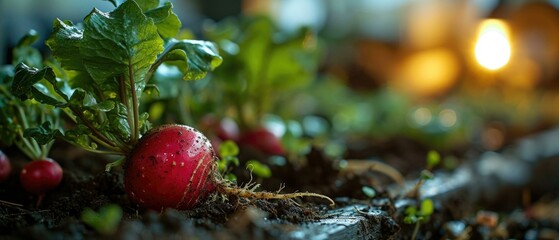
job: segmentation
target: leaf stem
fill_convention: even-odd
[[[100,150],[88,148],[85,148],[79,145],[74,142],[70,141],[67,141],[74,146],[85,150],[90,152],[102,154],[115,155],[124,155],[122,151],[120,149],[108,151],[106,150]]]
[[[103,141],[95,136],[90,136],[91,139],[96,143],[113,151],[120,152],[127,152],[123,149],[115,146],[112,146]]]
[[[21,130],[17,132],[19,136],[22,140],[29,151],[33,153],[33,156],[30,156],[33,160],[41,158],[41,156],[45,154],[41,152],[41,149],[37,142],[33,140],[31,141],[24,137],[23,132]],[[17,106],[16,108],[23,127],[25,129],[29,128],[29,124],[26,115],[21,107]]]
[[[105,170],[106,172],[110,172],[112,168],[122,166],[124,164],[125,160],[125,158],[121,158],[121,159],[115,161],[107,164],[105,166]]]
[[[126,91],[126,85],[125,80],[123,75],[119,79],[120,101],[125,105],[127,114],[127,121],[130,129],[132,130],[134,129],[133,114],[133,113],[130,108],[130,103],[128,100],[128,95]],[[130,141],[132,144],[133,140],[133,133],[130,133]]]
[[[126,149],[122,146],[118,146],[108,139],[104,135],[99,132],[97,128],[96,128],[88,121],[85,118],[81,112],[76,109],[71,107],[72,112],[79,118],[80,118],[87,128],[91,130],[93,135],[93,136],[90,137],[96,137],[100,141],[110,146],[119,148],[123,151]]]
[[[131,91],[132,104],[133,110],[133,120],[134,126],[133,131],[131,135],[131,140],[132,146],[136,144],[139,138],[139,103],[136,92],[135,82],[133,74],[133,70],[131,66],[132,66],[131,60],[129,60],[129,68],[128,66],[129,74],[129,79]]]
[[[17,131],[18,133],[18,135],[22,141],[22,143],[25,145],[20,145],[18,146],[20,150],[26,154],[27,156],[33,160],[36,160],[40,158],[41,154],[37,148],[28,141],[23,135],[22,131]]]

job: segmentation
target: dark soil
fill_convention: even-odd
[[[212,201],[207,201],[193,210],[183,211],[168,209],[160,213],[149,210],[140,209],[129,202],[124,190],[122,173],[119,169],[106,173],[103,166],[109,161],[94,154],[83,153],[63,144],[58,144],[51,153],[51,157],[59,162],[64,170],[63,180],[59,187],[46,195],[40,206],[36,206],[37,198],[26,193],[19,184],[17,175],[27,160],[13,148],[5,151],[10,157],[13,167],[13,171],[9,179],[0,186],[0,237],[32,239],[77,239],[102,237],[99,234],[80,220],[81,213],[87,208],[95,210],[112,203],[118,204],[124,212],[123,220],[113,237],[120,239],[146,239],[164,237],[174,238],[197,237],[202,239],[247,238],[263,239],[278,233],[268,233],[266,229],[253,224],[252,214],[263,215],[266,219],[294,223],[314,221],[319,220],[326,209],[323,205],[308,203],[299,205],[292,201],[276,200],[271,201],[234,198],[224,199],[216,198]]]
[[[15,148],[2,149],[11,159],[13,171],[9,179],[0,185],[0,239],[96,239],[100,238],[119,239],[281,239],[287,228],[281,223],[288,223],[292,226],[309,224],[328,217],[331,213],[322,199],[306,198],[293,201],[278,200],[271,201],[250,199],[213,197],[193,210],[181,211],[170,209],[160,212],[140,209],[129,202],[124,191],[122,174],[120,168],[110,172],[104,172],[104,165],[110,161],[96,154],[89,154],[62,143],[57,143],[50,156],[59,162],[65,171],[61,186],[46,195],[41,205],[36,207],[37,197],[25,193],[19,184],[18,174],[26,160]],[[523,189],[516,187],[502,190],[494,196],[473,202],[462,193],[443,199],[435,199],[435,212],[419,224],[416,239],[559,239],[559,193],[551,191],[558,185],[546,181],[536,174],[535,180],[524,188],[533,190],[527,195],[533,198],[523,199]],[[339,161],[329,158],[319,149],[314,148],[306,157],[307,165],[292,164],[288,161],[283,165],[272,165],[273,178],[267,179],[251,179],[263,184],[261,188],[275,192],[283,182],[286,187],[282,192],[307,191],[324,194],[336,199],[337,208],[359,204],[375,211],[381,211],[387,218],[377,223],[385,226],[386,236],[391,236],[395,239],[410,239],[417,225],[403,223],[406,206],[418,206],[416,199],[393,199],[386,190],[393,182],[380,174],[341,174]],[[416,179],[423,166],[428,147],[408,139],[394,139],[389,141],[357,143],[350,148],[346,157],[356,159],[382,159],[398,169],[410,180]],[[80,216],[87,207],[95,210],[112,203],[119,205],[125,214],[115,233],[103,235],[84,223]],[[442,154],[455,156],[463,164],[467,164],[479,152],[471,148],[450,150]],[[552,173],[559,166],[554,159],[536,167],[536,171]],[[244,150],[241,159],[257,159],[267,161],[266,157]],[[378,193],[372,200],[362,192],[363,185],[373,187]],[[250,175],[242,169],[236,172],[241,184],[251,180]],[[370,216],[361,209],[350,208],[353,216]],[[363,236],[372,238],[372,234],[365,231]],[[495,225],[491,222],[496,215]]]

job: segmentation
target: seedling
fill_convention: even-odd
[[[429,180],[433,178],[433,173],[430,171],[434,170],[432,169],[441,163],[441,158],[439,153],[435,151],[432,150],[427,153],[426,160],[426,169],[425,169],[421,172],[419,180],[416,183],[414,187],[407,195],[412,198],[419,198],[419,190],[427,180]]]
[[[12,92],[23,100],[29,99],[61,109],[74,121],[74,127],[63,130],[50,128],[48,121],[36,130],[33,138],[48,141],[58,137],[89,151],[124,156],[121,160],[109,164],[109,168],[122,165],[124,169],[125,189],[130,199],[140,206],[157,210],[165,208],[190,209],[213,193],[250,198],[273,199],[285,199],[310,196],[324,198],[333,203],[329,197],[312,193],[279,194],[267,192],[255,192],[253,188],[240,188],[225,180],[219,173],[215,153],[208,139],[197,130],[188,126],[171,124],[152,128],[147,114],[140,111],[140,98],[145,92],[157,91],[157,87],[148,83],[160,66],[173,66],[179,69],[186,80],[196,80],[202,78],[220,64],[222,60],[212,42],[192,40],[178,40],[173,37],[180,29],[180,22],[172,11],[172,4],[167,2],[161,6],[158,0],[139,1],[129,0],[119,5],[114,2],[116,9],[107,13],[94,9],[84,20],[82,24],[74,24],[69,21],[54,20],[54,31],[45,44],[53,51],[53,56],[61,63],[62,69],[47,67],[40,69],[21,64],[17,66]],[[53,91],[41,92],[39,85],[44,82]],[[60,87],[67,82],[70,90]]]
[[[82,212],[81,216],[81,220],[101,234],[108,235],[112,234],[116,231],[121,220],[123,215],[123,212],[119,205],[114,204],[110,204],[100,208],[98,212],[95,211],[89,208],[87,208]]]
[[[239,150],[238,146],[232,140],[227,140],[219,145],[219,160],[217,161],[218,167],[219,172],[224,175],[224,178],[232,182],[236,182],[237,178],[234,174],[228,172],[230,166],[238,167],[240,163],[238,158]]]
[[[410,206],[405,209],[405,216],[403,220],[405,224],[415,224],[414,230],[411,239],[416,239],[417,234],[419,230],[420,224],[427,221],[434,212],[434,207],[432,199],[423,199],[421,203],[418,210],[415,206]]]

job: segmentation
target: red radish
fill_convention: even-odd
[[[0,183],[6,180],[9,176],[11,172],[11,165],[9,160],[5,154],[1,151],[0,152]]]
[[[125,188],[131,200],[144,207],[159,210],[166,207],[181,209],[190,209],[210,192],[214,191],[215,185],[211,174],[214,166],[214,153],[210,143],[205,136],[191,127],[180,125],[165,125],[151,130],[148,134],[142,137],[140,141],[132,151],[125,166]]]
[[[181,209],[191,209],[198,203],[206,199],[209,194],[214,192],[248,198],[281,199],[309,196],[319,197],[327,199],[333,204],[332,200],[325,196],[313,193],[280,194],[268,192],[253,192],[254,184],[249,184],[243,188],[229,185],[217,171],[217,164],[212,146],[207,138],[201,133],[195,129],[184,125],[166,125],[153,129],[144,135],[128,156],[124,170],[124,181],[126,192],[132,201],[143,207],[157,210],[161,210],[167,207]]]
[[[280,139],[268,130],[264,128],[260,128],[246,132],[241,136],[240,143],[244,145],[250,146],[264,153],[276,155],[283,155],[285,152],[281,143]]]
[[[60,183],[62,179],[63,171],[59,164],[51,159],[48,158],[43,160],[35,160],[30,162],[26,164],[20,173],[20,181],[23,187],[26,191],[30,193],[42,195],[47,192],[57,187]]]

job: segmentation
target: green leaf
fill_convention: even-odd
[[[426,159],[427,165],[427,169],[432,169],[436,166],[441,162],[441,158],[439,153],[437,151],[431,150],[430,150],[427,155]]]
[[[108,100],[104,101],[95,105],[91,106],[91,109],[102,112],[107,112],[115,108],[115,101],[111,100]]]
[[[248,168],[254,174],[259,177],[263,178],[267,178],[271,177],[272,174],[270,168],[266,165],[259,162],[255,160],[251,160],[246,163],[246,168]]]
[[[28,31],[28,33],[21,38],[16,46],[17,47],[25,46],[29,46],[36,42],[38,40],[39,36],[37,32],[37,31],[33,30]]]
[[[231,173],[226,173],[228,174],[225,174],[224,178],[229,181],[235,183],[237,182],[237,176],[235,174]]]
[[[404,217],[404,218],[403,222],[406,224],[414,224],[418,222],[418,220],[417,216],[413,215],[408,216]]]
[[[173,6],[171,2],[166,2],[163,6],[145,11],[146,16],[152,18],[157,27],[159,34],[164,38],[168,38],[175,37],[179,33],[181,26],[180,20],[176,14],[172,12]]]
[[[52,51],[54,57],[60,62],[62,67],[69,70],[85,71],[85,67],[83,64],[83,59],[80,53],[80,44],[83,38],[83,29],[77,27],[70,21],[61,21],[60,19],[56,19],[53,24],[53,32],[45,43]]]
[[[81,220],[101,234],[111,234],[115,232],[118,228],[118,226],[123,216],[123,212],[120,206],[116,204],[110,204],[100,208],[98,212],[96,212],[89,208],[87,208],[82,212],[81,216]]]
[[[427,198],[427,199],[422,200],[420,207],[420,215],[423,216],[429,216],[433,214],[434,210],[434,205],[432,200]]]
[[[274,43],[272,48],[269,51],[268,69],[264,78],[273,90],[289,90],[302,87],[308,85],[313,78],[318,64],[318,55],[316,39],[313,33],[308,29],[302,29],[296,36],[289,36],[288,39],[278,43]]]
[[[237,145],[234,141],[228,140],[223,142],[219,145],[219,154],[220,158],[218,162],[218,170],[222,173],[226,171],[228,166],[231,164],[236,165],[234,166],[239,166],[239,158],[238,160],[237,156],[239,153],[239,149]]]
[[[104,13],[96,9],[84,19],[84,25],[83,38],[80,42],[79,47],[79,51],[85,67],[96,83],[100,84],[109,78],[123,75],[129,78],[133,78],[137,85],[137,89],[142,90],[146,80],[144,78],[149,69],[156,59],[158,54],[163,51],[163,41],[157,32],[157,28],[151,18],[146,17],[136,2],[130,0],[125,2],[112,12],[108,13]]]
[[[82,124],[78,124],[76,127],[70,130],[65,131],[64,138],[67,141],[75,144],[87,150],[96,150],[98,147],[96,143],[92,142],[89,136],[91,132],[89,128]]]
[[[22,37],[16,46],[13,50],[13,56],[12,63],[15,64],[24,63],[30,66],[37,67],[42,67],[42,57],[40,51],[31,45],[36,42],[39,37],[38,33],[34,30],[30,30],[24,37]]]
[[[404,213],[409,216],[414,215],[418,214],[417,213],[417,211],[416,207],[412,206],[408,206],[405,210]]]
[[[236,157],[239,153],[239,149],[237,145],[234,141],[228,140],[223,142],[219,145],[219,152],[221,157],[223,158],[232,157]]]
[[[362,188],[362,192],[369,198],[374,198],[376,195],[376,190],[375,192],[374,188],[367,186],[363,186]]]
[[[16,68],[14,79],[11,90],[13,94],[23,100],[28,99],[34,99],[42,103],[60,107],[64,107],[66,104],[67,98],[66,94],[62,92],[58,86],[56,78],[51,68],[44,68],[40,70],[29,67],[23,63],[20,63]],[[46,93],[49,91],[42,85],[35,85],[39,82],[44,80],[49,83],[59,97],[63,98],[63,102],[52,94]]]
[[[204,78],[209,71],[214,69],[221,64],[222,59],[218,52],[216,47],[213,42],[194,40],[185,40],[169,39],[165,45],[165,51],[159,58],[163,61],[172,61],[173,65],[177,66],[184,75],[184,80],[198,80]]]
[[[133,0],[136,2],[143,12],[145,12],[151,9],[156,8],[159,4],[159,0]]]
[[[24,136],[26,137],[30,137],[34,139],[41,145],[45,145],[47,144],[56,138],[56,137],[63,136],[59,129],[53,129],[52,127],[52,123],[48,121],[46,122],[45,122],[41,125],[37,127],[29,128],[24,131]]]
[[[140,134],[144,134],[149,131],[152,127],[152,123],[148,120],[150,115],[146,112],[142,113],[141,113],[139,117],[140,130]]]
[[[178,97],[181,91],[179,86],[184,83],[182,82],[183,74],[176,66],[169,65],[165,63],[159,66],[150,82],[153,83],[157,90],[157,99],[173,99]],[[186,56],[186,54],[183,55]]]
[[[130,126],[128,120],[128,112],[126,107],[121,103],[117,103],[114,109],[113,109],[106,114],[109,120],[109,129],[105,130],[111,134],[116,134],[121,139],[129,139],[131,132]]]

